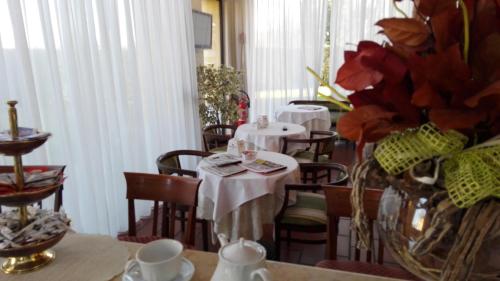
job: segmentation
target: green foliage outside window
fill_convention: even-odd
[[[238,101],[242,84],[241,73],[231,67],[222,65],[217,67],[211,65],[206,66],[198,66],[197,71],[199,102],[199,113],[202,121],[202,125],[223,124],[234,124],[238,118]]]

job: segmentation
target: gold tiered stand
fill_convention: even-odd
[[[0,195],[0,205],[19,208],[19,218],[21,229],[29,224],[28,217],[27,205],[40,201],[58,191],[62,183],[46,185],[48,186],[37,187],[35,191],[28,191],[24,190],[25,185],[22,159],[22,155],[29,153],[43,144],[50,137],[50,133],[42,133],[35,130],[36,134],[31,138],[27,136],[20,137],[20,132],[17,120],[16,101],[8,101],[9,109],[10,138],[0,140],[0,154],[14,157],[14,170],[16,181],[16,191],[11,193]],[[7,274],[21,273],[36,270],[46,265],[55,259],[55,252],[49,249],[60,241],[65,234],[65,231],[44,241],[25,244],[19,247],[4,249],[0,249],[0,257],[6,258],[0,269]]]

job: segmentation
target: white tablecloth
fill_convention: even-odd
[[[235,133],[235,138],[244,140],[255,145],[255,150],[262,150],[276,152],[281,152],[282,143],[281,138],[284,136],[301,139],[309,138],[305,127],[296,124],[279,122],[271,122],[267,128],[263,129],[257,129],[256,124],[246,124],[239,126]],[[304,148],[306,147],[303,145],[295,145],[287,148],[290,150]],[[286,127],[286,132],[282,129]]]
[[[330,113],[327,107],[322,106],[310,105],[293,105],[293,104],[278,108],[275,114],[277,121],[282,122],[292,123],[301,125],[305,127],[308,134],[311,130],[318,130],[327,131],[330,129],[331,125]]]
[[[214,233],[224,233],[233,240],[242,237],[255,240],[260,239],[262,235],[262,223],[270,223],[283,204],[285,184],[300,183],[300,175],[298,163],[295,159],[289,156],[273,152],[259,151],[257,158],[271,161],[288,166],[286,170],[279,171],[266,175],[256,173],[248,171],[228,177],[221,177],[203,170],[201,167],[209,164],[205,161],[201,161],[198,166],[199,177],[202,181],[199,191],[197,215],[200,218],[214,221]]]

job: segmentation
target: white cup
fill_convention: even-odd
[[[161,239],[149,243],[140,248],[137,252],[135,258],[129,261],[128,262],[125,267],[125,272],[128,272],[138,264],[140,268],[143,279],[147,281],[170,281],[178,276],[181,269],[183,245],[178,241],[170,239]]]

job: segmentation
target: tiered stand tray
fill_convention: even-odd
[[[25,184],[22,156],[29,153],[44,144],[50,136],[50,133],[43,133],[35,129],[25,128],[19,128],[17,122],[16,101],[8,101],[9,113],[10,131],[0,132],[0,154],[14,157],[14,171],[16,179],[14,189],[10,192],[4,193],[0,195],[0,205],[19,208],[19,220],[22,229],[29,224],[28,218],[27,205],[41,201],[59,190],[62,182],[49,184],[26,189]],[[4,273],[9,274],[27,272],[38,269],[49,263],[55,259],[55,252],[49,249],[59,242],[65,234],[65,231],[54,235],[47,240],[28,243],[14,248],[0,249],[0,257],[7,258],[0,268]]]

